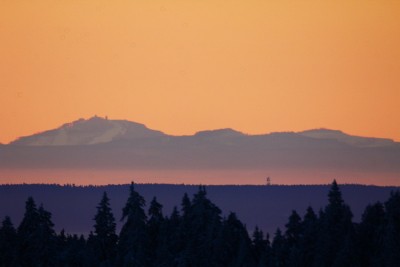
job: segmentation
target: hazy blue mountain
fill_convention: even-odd
[[[52,130],[26,137],[22,137],[8,145],[0,146],[0,170],[60,169],[125,170],[188,170],[194,171],[221,170],[239,171],[246,170],[256,170],[266,174],[277,169],[297,175],[299,170],[309,170],[332,174],[331,178],[337,178],[337,173],[350,173],[347,177],[356,178],[344,181],[359,182],[358,178],[364,174],[375,174],[388,180],[379,184],[398,184],[400,180],[400,144],[388,139],[359,137],[348,135],[339,131],[323,129],[300,132],[284,132],[256,135],[247,135],[231,129],[225,129],[202,131],[193,135],[181,136],[168,135],[158,131],[149,129],[142,124],[120,120],[110,120],[98,117],[94,117],[87,120],[81,119]],[[369,177],[364,183],[375,183]],[[114,182],[110,176],[110,183]]]
[[[64,124],[58,128],[20,138],[10,143],[10,145],[35,146],[66,146],[95,145],[107,143],[117,143],[124,142],[128,144],[132,141],[145,141],[142,139],[149,139],[154,142],[154,146],[160,146],[155,140],[163,140],[168,143],[173,139],[182,139],[181,142],[186,143],[206,142],[224,144],[249,145],[262,143],[269,146],[273,144],[278,147],[294,147],[315,145],[320,146],[331,146],[340,144],[359,147],[382,147],[399,146],[399,144],[390,139],[367,137],[362,137],[349,135],[337,130],[321,129],[316,129],[299,132],[281,132],[259,135],[247,135],[230,128],[222,129],[200,131],[191,136],[172,136],[164,134],[160,131],[149,129],[144,125],[139,123],[122,120],[112,120],[95,116],[87,120],[83,119]]]
[[[211,130],[201,131],[197,132],[194,136],[198,138],[209,139],[221,139],[226,138],[226,139],[238,137],[242,137],[245,135],[244,134],[235,130],[228,128],[224,128],[226,129]]]
[[[321,129],[312,129],[314,130],[309,130],[301,132],[298,134],[305,136],[318,139],[327,139],[336,140],[342,143],[355,146],[362,147],[386,147],[396,145],[394,141],[390,139],[381,138],[363,137],[350,135],[346,134],[341,131],[337,130]]]

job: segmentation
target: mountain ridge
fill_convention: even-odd
[[[393,140],[388,138],[384,138],[368,137],[351,135],[347,134],[340,130],[334,130],[323,128],[318,129],[312,129],[298,132],[298,134],[309,137],[313,138],[324,139],[333,139],[350,145],[361,146],[375,147],[384,146],[389,146],[397,143]]]
[[[279,135],[292,134],[314,139],[330,140],[334,140],[347,145],[362,147],[386,147],[400,144],[389,138],[381,138],[350,135],[339,130],[333,130],[325,128],[313,129],[296,132],[275,132],[251,135],[229,128],[206,130],[199,131],[192,135],[175,136],[166,134],[161,131],[151,129],[143,124],[126,120],[109,120],[107,117],[103,118],[95,116],[88,119],[79,119],[70,123],[66,123],[57,128],[44,131],[36,134],[20,137],[8,144],[9,145],[36,146],[58,146],[81,145],[93,145],[122,140],[129,140],[155,138],[188,137],[214,139],[249,137],[275,136]]]
[[[400,185],[400,143],[385,139],[352,136],[336,130],[317,129],[300,132],[287,132],[253,135],[245,134],[228,128],[215,130],[201,131],[193,135],[175,136],[147,128],[145,125],[121,120],[108,120],[104,118],[95,117],[88,120],[80,120],[40,134],[22,138],[12,144],[0,146],[0,182],[63,181],[82,183],[90,181],[94,183],[112,183],[116,181],[128,182],[133,177],[139,177],[141,181],[153,182],[158,181],[174,181],[218,184],[225,183],[259,183],[270,175],[282,183],[311,183],[315,181],[322,182],[335,177],[341,177],[345,183],[356,183]]]

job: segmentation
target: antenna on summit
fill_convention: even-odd
[[[266,179],[266,185],[269,186],[271,185],[271,178],[268,176]]]

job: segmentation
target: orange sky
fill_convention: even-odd
[[[261,0],[175,0],[83,1],[71,0],[49,1],[2,0],[0,4],[0,142],[7,143],[17,137],[56,127],[66,122],[96,115],[140,122],[170,134],[191,134],[199,130],[229,127],[248,133],[264,133],[274,131],[294,131],[322,127],[339,129],[352,134],[400,139],[400,1],[376,0],[317,1]]]

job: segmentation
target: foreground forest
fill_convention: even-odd
[[[88,186],[45,184],[22,184],[18,185],[0,185],[0,222],[6,216],[10,216],[14,224],[19,225],[23,218],[25,202],[32,195],[37,205],[44,204],[47,211],[51,212],[55,231],[59,232],[63,229],[70,234],[87,235],[93,230],[93,219],[96,213],[96,207],[105,191],[110,199],[110,206],[116,219],[116,227],[118,234],[124,224],[119,220],[122,216],[122,210],[129,195],[130,184],[95,186]],[[310,205],[316,212],[328,204],[327,195],[330,189],[331,184],[321,185],[273,185],[207,185],[207,198],[222,210],[222,217],[227,217],[230,211],[235,212],[237,216],[247,227],[251,232],[257,225],[265,233],[273,234],[278,227],[283,229],[292,210],[296,210],[302,218],[305,214],[307,209]],[[351,185],[339,183],[344,201],[352,210],[354,222],[360,222],[365,207],[369,204],[377,202],[385,202],[392,191],[400,190],[400,187],[385,187],[361,185]],[[157,196],[158,202],[162,203],[164,214],[171,214],[175,206],[180,207],[182,196],[186,193],[191,199],[198,191],[198,185],[176,184],[141,184],[135,182],[135,188],[145,200],[148,206],[154,196]]]
[[[116,232],[116,220],[110,207],[110,200],[105,192],[97,207],[93,230],[87,237],[67,234],[62,230],[59,234],[55,232],[51,214],[41,204],[38,208],[32,196],[26,201],[25,214],[20,224],[15,228],[10,218],[5,216],[0,229],[0,266],[150,266],[303,266],[397,266],[400,261],[400,191],[392,192],[387,201],[383,204],[379,202],[366,207],[360,223],[353,223],[351,209],[343,200],[341,192],[335,180],[328,194],[328,204],[322,209],[316,212],[310,206],[302,219],[294,209],[288,220],[285,229],[277,229],[273,236],[265,235],[257,227],[251,234],[233,212],[223,218],[220,209],[208,199],[206,188],[201,186],[191,200],[187,194],[183,196],[180,209],[175,208],[169,216],[165,216],[162,210],[163,206],[154,197],[146,212],[144,199],[135,189],[135,185],[131,184],[128,198],[122,212],[123,226],[118,236]]]

